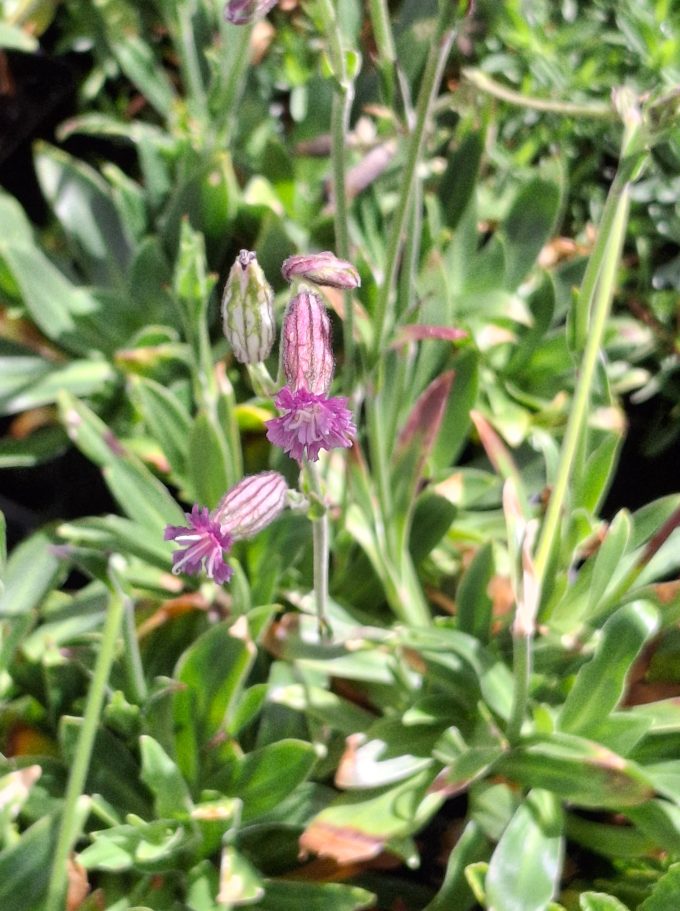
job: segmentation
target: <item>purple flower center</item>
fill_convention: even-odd
[[[187,526],[167,526],[164,532],[164,540],[174,540],[181,548],[172,554],[173,566],[173,573],[177,574],[181,573],[198,574],[204,566],[207,576],[220,584],[229,581],[233,570],[224,560],[224,553],[231,549],[233,539],[229,531],[212,518],[208,508],[195,505],[190,513],[186,513]]]
[[[311,461],[317,461],[320,449],[345,448],[352,446],[352,438],[356,431],[351,414],[346,406],[346,399],[341,397],[328,397],[322,394],[317,395],[303,388],[293,391],[286,386],[276,395],[275,403],[282,415],[266,422],[268,439],[299,462],[306,458]]]

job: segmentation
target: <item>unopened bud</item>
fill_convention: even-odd
[[[280,473],[273,471],[267,471],[245,477],[227,492],[212,514],[212,518],[235,539],[250,538],[274,521],[286,506],[288,486],[286,481]]]
[[[273,291],[257,261],[255,253],[242,249],[231,269],[225,286],[222,301],[223,329],[237,360],[245,364],[255,364],[264,361],[271,351],[275,337],[275,320],[273,308]]]
[[[230,0],[226,4],[224,10],[224,18],[229,22],[235,25],[247,25],[262,18],[277,4],[278,0]]]
[[[327,394],[333,377],[334,365],[331,344],[331,325],[326,309],[319,295],[312,291],[301,291],[290,302],[284,317],[282,333],[282,349],[281,354],[284,372],[289,386],[293,391],[304,389],[315,394]]]
[[[350,290],[360,286],[360,277],[356,268],[350,263],[336,257],[332,252],[321,252],[314,254],[304,254],[292,256],[285,260],[282,266],[282,275],[289,282],[296,278],[304,279],[318,285],[328,286],[344,290]]]

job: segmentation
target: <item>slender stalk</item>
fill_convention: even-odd
[[[350,253],[346,183],[346,140],[354,94],[353,83],[348,77],[340,29],[337,20],[334,5],[330,0],[319,0],[319,7],[329,44],[329,51],[335,79],[331,119],[331,153],[334,208],[334,224],[336,251],[339,257],[346,260],[350,260]],[[353,384],[354,362],[354,331],[351,295],[346,291],[343,295],[344,303],[343,337],[345,364],[344,376],[345,388],[349,393]]]
[[[475,68],[463,68],[462,75],[470,83],[481,91],[508,103],[528,109],[549,113],[554,113],[576,117],[585,117],[615,121],[619,119],[616,111],[611,105],[600,103],[579,103],[537,98],[517,92],[497,82],[486,74]]]
[[[179,3],[177,9],[179,32],[179,53],[187,95],[195,102],[197,110],[207,119],[207,100],[205,87],[193,32],[191,17],[193,3]]]
[[[628,220],[630,180],[638,169],[646,153],[638,152],[624,158],[609,193],[616,200],[608,234],[599,233],[596,245],[605,248],[592,254],[600,258],[601,265],[591,309],[587,340],[561,451],[556,480],[547,508],[536,551],[534,562],[537,584],[541,592],[548,564],[557,536],[580,438],[587,421],[590,396],[613,294],[617,269]]]
[[[313,549],[313,564],[314,584],[318,629],[320,638],[327,639],[331,638],[332,632],[327,616],[329,569],[329,532],[327,511],[323,505],[323,492],[316,463],[307,461],[306,466],[310,487],[322,508],[321,514],[312,519]]]
[[[124,640],[123,659],[130,693],[133,701],[138,705],[143,704],[147,698],[148,692],[140,653],[134,614],[134,605],[131,598],[125,594],[124,599],[123,640]]]
[[[434,100],[437,94],[453,38],[453,21],[456,11],[455,3],[444,3],[441,8],[431,49],[427,59],[416,106],[416,122],[409,138],[406,160],[402,174],[401,188],[388,239],[384,280],[379,290],[374,316],[375,335],[374,340],[374,357],[378,357],[382,348],[386,331],[390,328],[391,316],[390,309],[398,266],[402,237],[406,221],[415,178],[422,155],[426,130]]]
[[[65,794],[64,805],[48,888],[45,911],[63,911],[64,907],[67,876],[67,863],[69,854],[77,838],[78,801],[84,789],[107,684],[125,611],[126,598],[115,585],[111,595],[93,675],[88,694],[80,732]]]
[[[378,53],[378,67],[383,85],[387,105],[393,108],[395,91],[395,73],[396,53],[386,0],[370,0],[370,14],[374,36]]]

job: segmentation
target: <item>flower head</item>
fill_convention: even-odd
[[[334,365],[331,343],[331,324],[323,302],[317,293],[311,291],[303,290],[290,301],[284,317],[281,338],[281,355],[283,367],[287,382],[293,391],[305,389],[315,394],[327,394],[333,377]]]
[[[247,364],[259,363],[265,360],[271,351],[275,337],[275,320],[273,308],[273,291],[257,261],[256,253],[246,250],[241,250],[231,269],[223,292],[222,303],[223,329],[238,361]]]
[[[224,554],[230,551],[233,541],[233,535],[210,514],[208,508],[194,505],[190,514],[186,512],[187,527],[167,525],[164,534],[164,540],[174,540],[181,548],[173,553],[172,562],[172,571],[176,574],[183,572],[197,575],[204,566],[207,576],[220,584],[230,580],[233,570],[224,560]]]
[[[321,253],[294,255],[285,260],[281,269],[283,277],[289,282],[295,278],[301,278],[316,284],[346,290],[354,289],[360,286],[360,277],[356,268],[350,263],[337,257],[331,252],[326,251]]]
[[[278,0],[228,0],[224,9],[224,16],[227,21],[235,25],[247,25],[263,17],[277,4]]]
[[[320,449],[345,448],[352,446],[352,437],[356,432],[351,413],[346,406],[346,398],[315,394],[303,388],[294,391],[285,386],[276,396],[275,403],[282,415],[266,422],[268,439],[300,463],[305,458],[316,462]]]
[[[176,575],[182,572],[196,575],[204,569],[208,577],[221,584],[230,580],[233,570],[223,557],[230,551],[234,540],[251,537],[268,525],[282,512],[286,505],[287,483],[280,473],[272,471],[266,471],[255,475],[245,477],[228,491],[215,509],[211,512],[205,507],[194,506],[191,512],[186,514],[187,526],[166,526],[164,534],[164,540],[174,540],[181,547],[173,555],[173,571]]]

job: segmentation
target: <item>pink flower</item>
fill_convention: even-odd
[[[220,584],[230,581],[233,571],[224,558],[231,548],[234,540],[251,537],[275,520],[286,506],[287,483],[282,475],[271,470],[250,476],[246,476],[226,493],[215,510],[211,512],[205,507],[194,506],[191,513],[186,513],[187,526],[166,526],[163,539],[175,541],[180,547],[173,555],[173,573],[198,574],[204,569],[208,577]]]
[[[282,276],[289,282],[296,278],[310,281],[318,285],[333,287],[338,289],[351,290],[361,286],[360,277],[356,268],[348,261],[340,259],[330,252],[326,251],[318,253],[294,255],[286,259],[282,266]]]
[[[277,4],[278,0],[228,0],[224,9],[224,16],[227,22],[237,25],[247,25],[262,18]]]
[[[204,566],[207,576],[220,584],[228,582],[234,570],[224,561],[224,554],[230,551],[233,541],[233,537],[228,530],[212,517],[207,507],[200,507],[194,504],[191,513],[185,513],[188,527],[174,526],[166,526],[164,533],[164,540],[174,540],[181,548],[172,554],[172,571],[176,574],[183,572],[190,574],[198,574]]]
[[[311,461],[317,461],[320,449],[345,448],[352,446],[352,437],[356,432],[351,413],[346,406],[346,398],[314,394],[303,388],[294,391],[285,386],[276,396],[275,403],[282,415],[266,422],[268,439],[300,463],[305,458]]]

